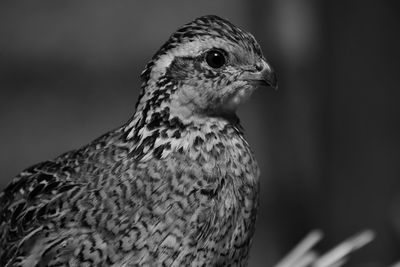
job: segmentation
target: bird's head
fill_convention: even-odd
[[[240,103],[247,99],[258,85],[267,85],[277,88],[277,83],[275,74],[263,55],[260,46],[251,34],[240,29],[226,20],[212,15],[198,18],[178,29],[153,57],[142,73],[143,85],[143,91],[138,106],[143,106],[152,101],[152,105],[167,106],[170,112],[181,117],[196,115],[210,115],[214,116],[230,114],[234,113]]]
[[[203,16],[179,28],[158,51],[147,65],[141,76],[143,81],[141,94],[133,117],[124,128],[126,138],[133,141],[132,153],[136,158],[144,160],[154,157],[158,158],[165,157],[172,151],[188,151],[199,144],[198,140],[206,140],[207,133],[212,135],[219,131],[227,136],[240,135],[240,127],[235,112],[238,106],[260,85],[268,85],[276,88],[277,84],[276,77],[271,67],[266,61],[259,45],[251,34],[240,29],[229,22],[216,16]],[[226,131],[233,131],[229,135]]]

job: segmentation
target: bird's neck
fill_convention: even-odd
[[[185,110],[190,107],[171,105],[170,101],[159,99],[165,97],[162,92],[156,97],[142,95],[136,108],[136,112],[132,118],[124,127],[125,137],[131,144],[132,155],[142,160],[153,158],[165,158],[172,152],[178,152],[185,153],[194,147],[198,147],[208,142],[217,140],[223,138],[230,138],[234,137],[242,138],[242,129],[236,114],[224,115],[198,114]]]

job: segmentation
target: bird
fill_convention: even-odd
[[[153,56],[140,75],[142,83],[133,115],[121,126],[108,132],[86,145],[25,169],[10,182],[0,195],[0,266],[246,266],[255,226],[259,199],[259,169],[253,152],[244,136],[244,131],[236,114],[237,108],[261,85],[277,88],[277,77],[253,35],[217,15],[206,15],[197,18],[177,29]]]

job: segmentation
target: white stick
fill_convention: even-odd
[[[374,237],[374,232],[367,230],[353,237],[348,239],[337,246],[322,256],[314,263],[313,267],[323,267],[330,266],[334,264],[344,258],[352,252],[358,249],[372,241]]]
[[[305,237],[289,254],[284,257],[284,259],[279,262],[275,267],[289,267],[291,266],[305,257],[310,257],[308,254],[311,248],[318,242],[322,239],[322,232],[318,230],[314,230]],[[316,257],[315,253],[313,257]],[[314,262],[315,258],[313,258]]]

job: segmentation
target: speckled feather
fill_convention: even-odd
[[[238,99],[246,98],[256,85],[240,79],[244,72],[259,70],[260,62],[264,60],[259,46],[252,35],[241,30],[227,21],[215,16],[204,16],[185,25],[172,35],[147,65],[142,74],[142,91],[133,116],[126,124],[104,135],[78,150],[68,152],[50,161],[43,162],[25,170],[15,178],[0,196],[0,266],[242,266],[246,265],[251,241],[253,235],[258,203],[258,181],[259,171],[254,157],[243,135],[239,122],[231,106]],[[223,49],[231,55],[222,69],[211,69],[204,64],[204,52],[211,48]]]

